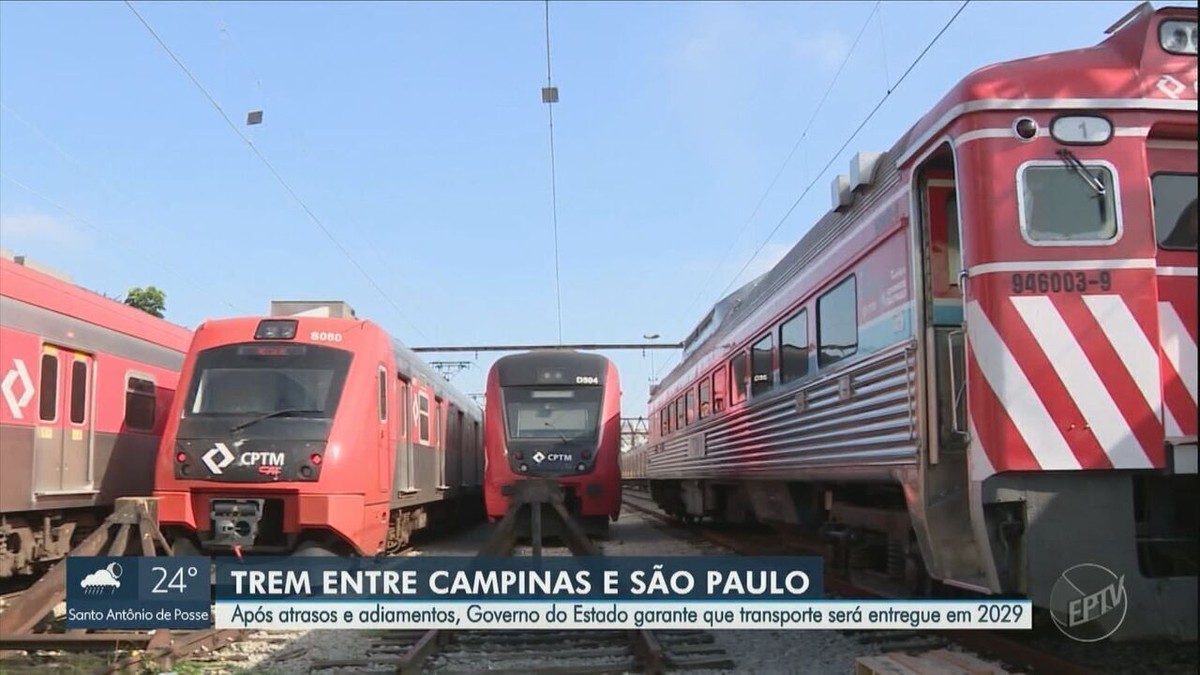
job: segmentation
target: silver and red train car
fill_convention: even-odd
[[[838,543],[847,566],[911,584],[935,581],[979,593],[1030,597],[1038,607],[1053,608],[1056,583],[1076,565],[1100,565],[1123,582],[1126,613],[1114,638],[1169,636],[1197,639],[1197,17],[1195,9],[1142,7],[1120,20],[1099,45],[988,66],[965,77],[886,153],[859,153],[832,186],[832,208],[771,271],[717,304],[688,339],[682,363],[650,394],[650,441],[622,459],[627,479],[648,480],[656,502],[677,515],[782,523],[823,532]]]
[[[152,467],[191,334],[189,330],[80,287],[52,271],[36,269],[22,258],[0,257],[0,578],[38,573],[67,555],[73,546],[108,516],[117,497],[147,495],[152,487]]]
[[[614,363],[602,356],[565,349],[548,349],[510,355],[497,360],[489,371],[485,396],[485,455],[485,496],[488,518],[501,519],[509,509],[513,484],[528,477],[553,478],[563,487],[569,511],[586,532],[601,533],[618,518],[621,506],[620,449],[620,382]]]
[[[163,438],[155,472],[160,524],[178,551],[222,554],[375,555],[400,551],[415,530],[482,515],[482,410],[415,354],[373,322],[358,319],[345,303],[275,303],[269,316],[207,321],[197,329],[180,376],[184,386]]]

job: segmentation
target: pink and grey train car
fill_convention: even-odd
[[[118,496],[150,495],[156,451],[175,392],[178,375],[191,337],[191,331],[77,286],[52,273],[40,271],[17,259],[0,258],[0,578],[36,573],[66,555],[73,545],[107,516]]]

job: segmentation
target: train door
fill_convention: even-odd
[[[456,459],[455,463],[456,475],[452,485],[462,487],[466,485],[467,458],[469,454],[467,438],[467,429],[465,423],[465,413],[459,409],[456,413],[456,451],[455,453]]]
[[[389,405],[388,397],[389,381],[388,372],[386,366],[380,365],[378,369],[377,381],[378,397],[377,412],[378,416],[377,449],[377,468],[375,472],[377,481],[377,489],[385,494],[389,493],[388,483],[391,475],[390,466],[392,453],[391,442],[391,435],[388,431]]]
[[[44,344],[40,363],[39,398],[39,423],[35,440],[35,492],[39,494],[66,494],[87,492],[92,489],[93,391],[94,360],[91,355]]]
[[[446,477],[444,484],[452,488],[460,487],[461,483],[463,424],[463,413],[452,404],[447,407],[447,428],[448,426],[447,441],[445,445],[446,469]]]
[[[483,456],[481,440],[481,431],[479,421],[473,422],[473,441],[470,450],[472,461],[471,463],[470,484],[473,488],[482,485],[481,458]]]
[[[449,489],[446,480],[448,458],[449,454],[448,449],[446,429],[443,425],[444,416],[443,411],[444,400],[440,397],[435,397],[435,403],[434,407],[435,419],[434,427],[436,436],[432,441],[434,449],[434,454],[437,459],[437,490],[443,490]]]
[[[987,585],[971,507],[970,468],[968,449],[964,285],[966,277],[964,273],[958,187],[953,153],[947,144],[929,156],[914,174],[915,202],[917,206],[920,269],[914,278],[924,285],[917,317],[924,344],[924,373],[925,451],[921,468],[922,519],[914,519],[916,535],[922,541],[923,558],[930,574],[950,584],[982,591]]]
[[[397,441],[398,455],[396,461],[395,482],[398,495],[411,493],[416,490],[414,483],[413,450],[413,444],[416,431],[415,417],[410,410],[411,382],[398,372],[397,399],[397,415],[396,419],[398,442]]]

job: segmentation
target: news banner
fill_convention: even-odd
[[[594,557],[490,558],[463,557],[373,558],[68,558],[67,626],[71,629],[456,629],[460,630],[633,629],[843,630],[848,629],[1031,629],[1032,611],[1028,600],[855,600],[824,597],[822,559],[806,557]]]

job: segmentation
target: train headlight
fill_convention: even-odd
[[[576,466],[576,470],[579,472],[585,472],[587,468],[586,464],[581,462]]]
[[[1166,51],[1174,54],[1197,55],[1197,21],[1171,20],[1162,22],[1159,29],[1160,45]]]
[[[523,463],[519,466],[519,470],[523,473],[527,473],[529,469],[528,465]]]

